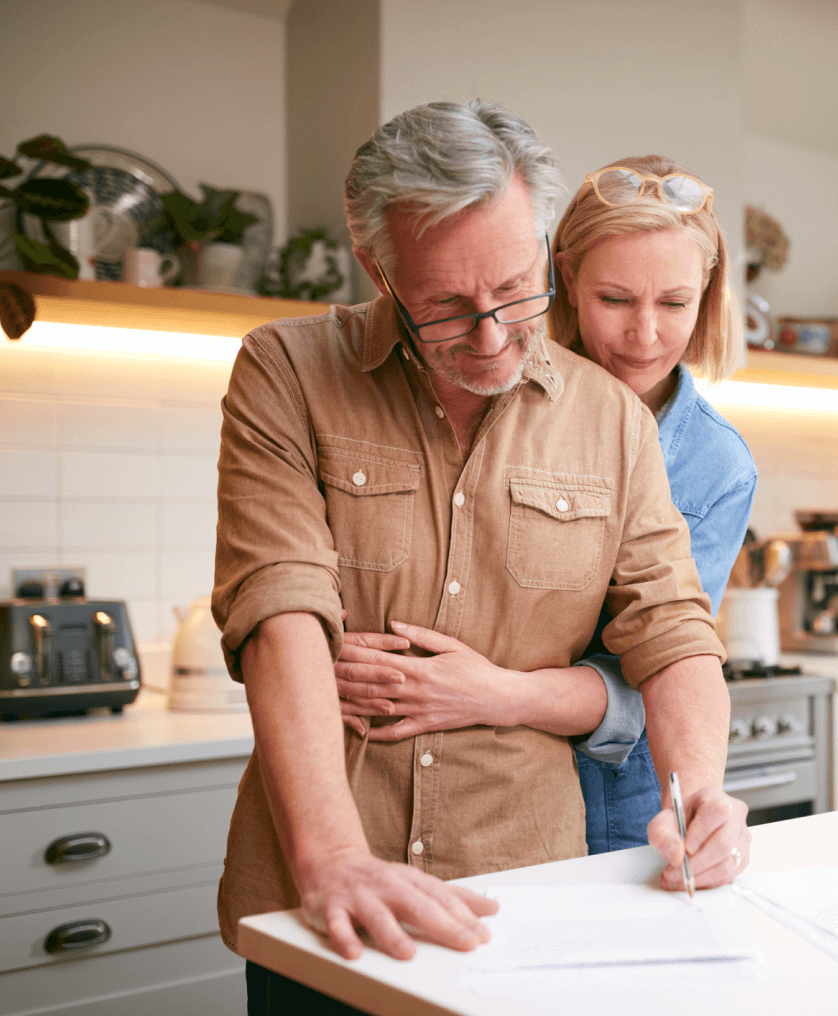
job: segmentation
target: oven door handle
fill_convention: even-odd
[[[726,792],[741,791],[779,786],[792,783],[797,779],[797,773],[793,772],[778,773],[780,774],[749,777],[738,779],[733,779],[725,781],[722,789]]]

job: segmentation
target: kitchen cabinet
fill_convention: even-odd
[[[35,298],[36,320],[53,322],[191,333],[198,335],[219,335],[239,338],[257,326],[282,317],[296,317],[328,311],[328,304],[168,287],[144,288],[123,283],[65,279],[45,274],[1,271],[0,281],[18,284]]]
[[[5,848],[0,895],[0,1016],[24,1014],[95,1016],[157,1012],[190,1016],[225,1015],[245,1009],[243,961],[223,947],[217,927],[216,896],[236,789],[253,745],[248,713],[180,714],[166,710],[164,697],[147,691],[121,716],[95,716],[0,724],[0,838]],[[84,833],[90,855],[55,864],[56,844]]]

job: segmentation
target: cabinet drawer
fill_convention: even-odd
[[[100,955],[179,939],[215,933],[218,928],[216,910],[217,882],[182,889],[118,899],[107,899],[87,904],[17,915],[0,919],[0,970],[6,971],[43,964],[74,962],[88,956]],[[108,940],[99,944],[57,953],[48,953],[45,948],[47,937],[58,927],[76,922],[93,920],[103,921],[110,933]]]
[[[12,894],[67,886],[220,861],[225,855],[227,831],[236,796],[235,787],[216,788],[185,793],[129,798],[0,815],[0,840],[3,844],[3,894]],[[58,839],[75,834],[93,832],[103,834],[111,845],[108,854],[92,859],[50,864],[44,859],[48,847]]]
[[[0,1016],[101,1016],[235,1016],[246,1011],[244,961],[224,947],[218,934],[206,936],[107,955],[102,954],[79,960],[20,969],[0,975]],[[176,1004],[170,1004],[169,992],[180,995]]]

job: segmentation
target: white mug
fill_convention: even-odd
[[[774,666],[779,663],[780,649],[778,611],[778,589],[772,587],[738,588],[727,587],[717,618],[717,633],[724,646],[731,663],[753,662],[765,666]]]
[[[51,223],[51,228],[56,240],[73,254],[79,263],[78,279],[96,280],[96,259],[117,241],[122,230],[119,220],[106,208],[95,203],[95,196],[88,190],[89,210],[83,217],[66,222]]]
[[[180,262],[177,256],[170,254],[162,254],[153,248],[132,248],[126,252],[123,265],[123,281],[135,285],[143,287],[159,287],[175,276],[180,269]]]

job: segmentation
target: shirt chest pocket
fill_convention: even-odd
[[[410,555],[415,494],[420,482],[420,466],[414,463],[400,463],[369,453],[356,453],[350,450],[321,448],[319,455],[320,472],[327,508],[327,520],[338,555],[338,566],[376,571],[392,571]]]
[[[533,588],[563,590],[581,590],[593,579],[600,566],[606,522],[611,510],[611,492],[604,484],[601,488],[587,478],[581,485],[578,477],[572,482],[564,482],[558,477],[539,479],[513,477],[509,478],[510,516],[507,567],[520,586]]]

